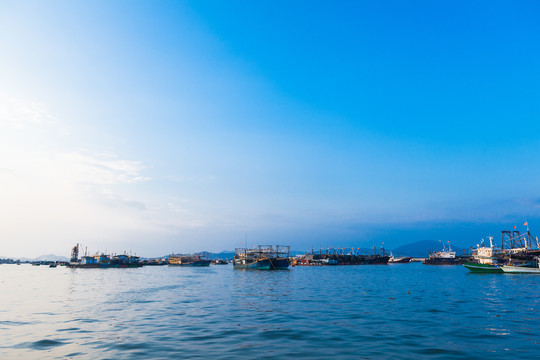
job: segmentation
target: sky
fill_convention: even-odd
[[[439,240],[467,248],[490,234],[499,239],[501,230],[528,223],[534,236],[540,225],[540,93],[539,3],[532,1],[152,1],[0,1],[0,256],[68,255],[73,244],[82,243],[91,251],[134,252],[143,256],[161,256],[171,252],[222,251],[249,244],[287,244],[298,250],[325,247],[393,247],[421,240]]]

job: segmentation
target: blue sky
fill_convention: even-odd
[[[380,1],[374,2],[256,1],[111,1],[71,2],[4,1],[0,3],[0,161],[4,226],[0,230],[0,236],[6,240],[0,255],[20,256],[30,248],[37,256],[46,252],[67,253],[73,242],[82,242],[95,251],[133,249],[150,257],[174,251],[222,250],[248,243],[287,243],[298,249],[325,246],[393,246],[424,239],[450,241],[461,246],[476,244],[480,238],[528,220],[532,230],[540,218],[539,115],[540,51],[536,43],[540,32],[537,2],[504,2]]]

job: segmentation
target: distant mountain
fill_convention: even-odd
[[[69,261],[68,257],[62,256],[58,256],[53,254],[49,254],[47,255],[42,255],[38,257],[34,258],[18,257],[9,257],[14,260],[19,260],[22,262],[30,261],[28,262],[37,261]],[[2,258],[9,258],[0,256],[0,260]]]
[[[46,255],[42,255],[32,260],[37,261],[69,261],[69,259],[67,257],[63,256],[57,256],[53,254],[50,254]]]
[[[425,240],[407,244],[396,248],[391,252],[396,256],[408,256],[424,258],[429,256],[429,251],[438,251],[442,250],[443,246],[441,242],[430,240]],[[462,255],[468,252],[468,250],[452,246],[452,250],[456,252],[457,255]]]

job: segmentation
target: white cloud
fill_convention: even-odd
[[[77,151],[75,152],[59,154],[58,161],[70,169],[71,174],[76,181],[83,183],[87,183],[99,185],[109,185],[122,183],[133,184],[150,180],[150,178],[142,175],[141,173],[145,166],[139,161],[124,160],[119,158],[113,154],[92,154],[87,151]]]
[[[38,126],[45,126],[54,127],[63,135],[68,135],[69,133],[66,129],[62,127],[60,122],[53,114],[49,112],[43,104],[39,102],[27,101],[15,98],[0,97],[0,124],[6,125],[17,128],[28,128]]]

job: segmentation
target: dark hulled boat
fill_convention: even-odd
[[[411,261],[412,257],[396,257],[392,255],[391,255],[389,260],[388,263],[393,264],[404,263],[408,263]]]
[[[209,266],[211,262],[208,258],[208,253],[199,253],[197,254],[190,255],[176,254],[172,254],[169,256],[168,263],[169,266],[181,266],[200,267],[204,267]]]
[[[110,263],[110,267],[117,268],[128,268],[141,267],[144,265],[140,262],[140,258],[141,257],[124,254],[120,255],[114,255],[111,260]]]
[[[243,269],[266,270],[270,270],[272,267],[272,263],[268,257],[263,256],[263,254],[256,249],[240,248],[236,248],[233,263],[234,269]]]
[[[278,245],[259,245],[256,251],[260,257],[269,259],[271,265],[270,268],[272,270],[284,270],[289,268],[290,262],[289,260],[290,246]]]
[[[373,254],[359,254],[357,249],[351,249],[347,251],[344,249],[336,249],[332,250],[328,249],[323,254],[322,249],[318,254],[313,252],[305,255],[295,264],[302,266],[321,265],[387,265],[390,258],[386,253],[385,249],[382,247],[379,253],[374,246]]]
[[[470,257],[460,257],[456,256],[456,252],[452,251],[450,244],[447,250],[443,245],[443,251],[431,252],[428,257],[422,264],[429,265],[461,265],[465,263]]]

